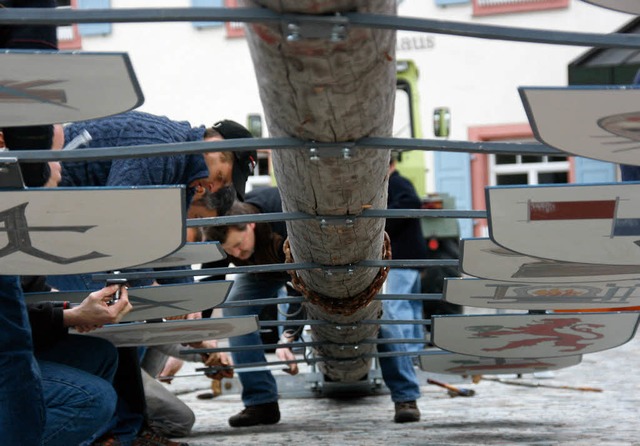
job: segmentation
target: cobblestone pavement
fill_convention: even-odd
[[[439,375],[437,379],[475,390],[475,396],[450,398],[444,388],[425,383],[427,374],[419,372],[423,394],[418,403],[422,413],[422,420],[416,423],[398,424],[393,423],[393,405],[384,387],[368,396],[328,397],[312,392],[305,380],[311,375],[307,373],[294,377],[277,375],[282,397],[280,401],[282,420],[278,425],[247,428],[231,428],[226,420],[242,408],[236,379],[227,382],[232,388],[214,399],[204,400],[197,397],[209,389],[210,381],[204,377],[176,379],[170,387],[195,411],[197,419],[191,436],[186,440],[191,446],[264,444],[269,445],[492,445],[640,445],[639,428],[640,378],[636,370],[640,364],[640,339],[636,338],[621,347],[584,356],[581,364],[540,376],[526,375],[518,380],[514,375],[500,377],[511,381],[548,386],[591,387],[603,390],[598,392],[542,387],[526,387],[484,380],[475,385],[462,377]]]

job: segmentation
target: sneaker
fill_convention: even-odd
[[[133,441],[133,446],[188,446],[188,443],[178,442],[173,441],[152,430],[148,428],[144,428],[138,435],[138,437]]]
[[[239,413],[229,418],[229,425],[233,427],[246,427],[264,424],[265,425],[278,423],[280,420],[280,415],[279,406],[277,402],[269,403],[252,406],[247,407]]]
[[[420,420],[421,413],[419,409],[415,400],[411,401],[395,403],[395,413],[394,422],[399,423],[412,422],[416,422]]]

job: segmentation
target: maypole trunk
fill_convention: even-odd
[[[307,148],[297,150],[275,151],[272,156],[275,174],[285,212],[301,211],[312,215],[345,217],[326,221],[287,221],[289,258],[295,262],[315,262],[336,269],[301,271],[294,274],[294,282],[307,298],[308,318],[329,321],[332,326],[312,326],[313,339],[341,343],[353,343],[376,336],[378,327],[374,325],[356,324],[360,320],[380,318],[381,304],[372,300],[386,277],[386,270],[377,268],[341,268],[365,259],[379,259],[390,254],[384,236],[384,219],[355,219],[365,209],[386,209],[389,150],[335,150],[328,156],[313,153]],[[327,26],[325,36],[316,26],[312,38],[301,23],[247,25],[248,39],[270,136],[274,137],[289,136],[315,142],[332,143],[347,142],[370,136],[391,136],[395,96],[395,31]],[[353,11],[386,14],[396,14],[396,0],[257,0],[244,2],[246,6],[262,6],[278,12],[325,15]],[[359,357],[364,353],[371,353],[374,345],[364,344],[354,350],[331,345],[316,349],[317,356],[328,358],[354,358],[350,361],[331,360],[320,364],[321,370],[332,379],[343,381],[357,380],[368,373],[370,360]]]

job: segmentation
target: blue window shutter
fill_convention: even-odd
[[[78,31],[81,36],[86,36],[107,35],[111,33],[111,23],[92,23],[88,24],[78,24]],[[110,0],[77,0],[77,9],[106,9],[110,8]]]
[[[436,188],[435,192],[442,193],[446,193],[455,198],[456,209],[467,210],[472,209],[471,183],[470,166],[470,158],[469,154],[461,153],[437,152],[434,154],[435,172],[434,176]],[[473,224],[472,219],[460,219],[459,222],[461,238],[473,237]]]
[[[463,4],[470,3],[471,0],[435,0],[435,4],[438,6],[444,6],[458,4]]]
[[[618,165],[612,163],[601,161],[580,157],[575,157],[575,169],[576,183],[593,183],[616,182],[616,176]]]
[[[192,4],[192,7],[224,7],[224,0],[191,0]],[[219,27],[223,26],[224,22],[192,22],[192,26],[196,28]]]

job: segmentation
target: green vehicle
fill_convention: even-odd
[[[397,84],[394,123],[394,137],[405,138],[423,138],[422,123],[419,104],[418,83],[419,71],[414,62],[410,60],[399,60],[397,64]],[[459,259],[459,248],[460,230],[457,220],[445,218],[422,218],[421,225],[430,259]],[[426,163],[423,151],[415,151],[404,151],[397,154],[399,160],[397,164],[398,170],[413,183],[416,190],[423,198],[422,209],[455,209],[455,199],[447,194],[426,193]],[[421,275],[422,281],[422,293],[441,293],[445,277],[460,277],[457,267],[435,266],[423,268]],[[424,314],[427,319],[433,314],[462,314],[462,307],[454,304],[424,301]],[[437,137],[448,137],[450,115],[449,110],[445,108],[438,108],[434,113],[434,131]]]

